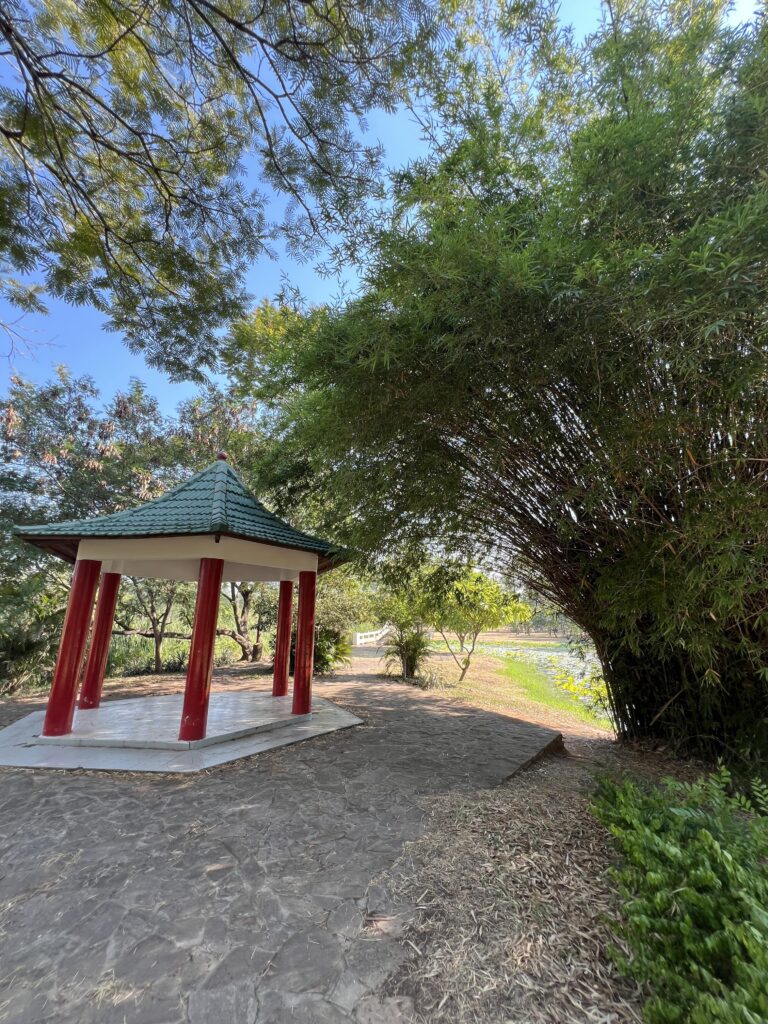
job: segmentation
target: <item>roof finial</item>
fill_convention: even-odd
[[[220,451],[217,456],[217,460],[226,461],[227,461],[227,455],[224,451]]]

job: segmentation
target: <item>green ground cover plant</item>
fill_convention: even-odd
[[[617,929],[631,949],[630,955],[614,954],[621,971],[647,985],[650,996],[644,1008],[648,1024],[764,1024],[768,1016],[768,788],[757,782],[752,785],[752,796],[733,795],[732,776],[723,768],[691,785],[668,780],[649,788],[631,780],[601,782],[593,806],[597,817],[611,832],[621,858],[613,873],[623,899],[623,919]]]

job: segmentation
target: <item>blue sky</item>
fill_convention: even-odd
[[[10,374],[16,372],[37,382],[50,379],[57,364],[65,363],[75,375],[90,374],[105,395],[110,395],[133,376],[145,381],[150,391],[158,397],[164,410],[170,412],[181,401],[195,392],[194,384],[172,383],[161,373],[149,367],[141,356],[130,353],[119,335],[103,330],[104,318],[94,310],[84,307],[72,307],[60,301],[48,300],[49,315],[27,315],[18,328],[29,341],[28,351],[20,349],[9,359],[0,338],[0,391],[4,391]],[[276,294],[286,276],[311,301],[321,302],[338,291],[336,282],[318,277],[311,263],[298,263],[284,254],[275,260],[263,259],[250,269],[246,286],[256,302]],[[378,139],[384,147],[387,164],[392,167],[402,166],[423,151],[418,131],[405,112],[394,115],[375,113],[369,117],[370,137]],[[599,19],[600,0],[562,0],[560,17],[573,25],[577,36],[583,36],[595,27]],[[756,0],[736,0],[733,15],[735,20],[745,19],[755,10]],[[18,312],[6,309],[0,299],[0,317],[15,318]]]

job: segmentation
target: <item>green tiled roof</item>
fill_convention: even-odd
[[[219,459],[201,472],[157,498],[134,508],[96,518],[16,527],[14,532],[24,539],[66,557],[76,552],[76,545],[61,542],[84,538],[115,538],[220,534],[316,553],[322,557],[333,557],[342,554],[331,543],[297,530],[267,510],[247,489],[238,475],[224,459]]]

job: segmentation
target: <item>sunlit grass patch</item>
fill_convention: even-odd
[[[577,698],[561,689],[543,670],[518,657],[506,657],[499,672],[523,691],[528,699],[537,703],[587,722],[608,728],[610,724],[609,720],[588,707]]]
[[[463,681],[456,679],[453,670],[446,674],[444,668],[436,668],[430,675],[429,689],[442,691],[446,695],[489,710],[522,715],[530,712],[530,704],[537,704],[561,716],[602,728],[610,729],[610,722],[598,712],[594,711],[579,697],[560,688],[546,666],[528,661],[524,655],[507,651],[495,653],[484,661],[483,667],[473,667]]]

